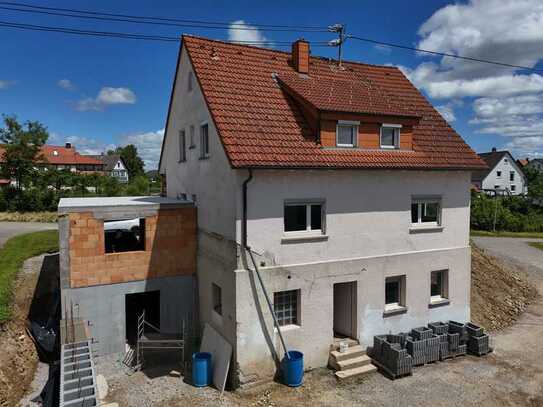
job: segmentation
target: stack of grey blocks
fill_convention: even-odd
[[[372,352],[372,359],[377,362],[377,365],[387,372],[391,376],[394,378],[411,374],[413,365],[411,356],[409,355],[404,347],[407,339],[404,335],[401,334],[397,335],[380,335],[374,336],[374,344]]]
[[[466,328],[468,337],[467,346],[469,353],[477,356],[481,356],[486,354],[490,352],[489,335],[484,333],[484,329],[483,328],[471,323],[467,323]]]
[[[75,343],[65,344],[61,347],[60,399],[60,407],[90,407],[99,405],[94,365],[89,341],[84,341]]]

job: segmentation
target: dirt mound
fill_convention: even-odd
[[[498,330],[511,325],[537,295],[536,288],[528,282],[526,278],[514,269],[506,266],[495,258],[487,254],[481,249],[472,243],[471,278],[471,318],[473,322],[484,327],[489,330]]]
[[[12,319],[0,327],[0,373],[0,406],[16,406],[33,379],[38,360],[38,356],[34,344],[25,331],[25,324],[39,274],[37,272],[43,260],[43,255],[26,261],[22,272],[19,273],[14,285],[14,298]]]

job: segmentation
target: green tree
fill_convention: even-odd
[[[133,178],[130,183],[126,188],[125,192],[127,196],[141,196],[149,194],[149,181],[147,177],[143,176],[138,176]]]
[[[139,157],[137,149],[132,143],[123,147],[119,146],[114,150],[116,151],[108,150],[107,154],[110,155],[115,154],[119,154],[124,162],[127,168],[130,179],[131,178],[139,176],[144,175],[144,164],[143,160]]]
[[[14,179],[19,190],[30,183],[36,172],[35,166],[36,162],[44,161],[44,157],[40,153],[41,146],[46,143],[49,135],[46,127],[36,121],[28,121],[22,124],[20,124],[15,116],[9,116],[3,115],[4,128],[0,129],[0,142],[4,144],[3,162],[0,167],[0,173],[5,178]]]
[[[530,198],[542,200],[543,198],[543,174],[537,169],[529,166],[522,169],[527,179],[528,195]]]

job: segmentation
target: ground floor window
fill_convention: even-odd
[[[385,310],[392,310],[400,308],[405,307],[405,276],[395,276],[393,277],[389,277],[385,279]]]
[[[221,287],[217,285],[214,283],[212,283],[212,297],[213,307],[214,311],[220,315],[222,315],[222,292]]]
[[[300,325],[300,319],[299,315],[300,307],[300,290],[290,290],[288,291],[274,292],[274,311],[277,321],[280,326],[291,325]]]
[[[448,270],[440,270],[436,271],[431,271],[431,302],[440,301],[448,298]]]

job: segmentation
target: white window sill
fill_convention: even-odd
[[[393,316],[396,315],[403,314],[407,312],[407,307],[405,306],[397,305],[395,306],[385,306],[384,312],[383,313],[383,317]]]
[[[281,239],[281,243],[290,243],[303,242],[320,241],[327,240],[329,235],[318,232],[292,232],[283,235]]]
[[[296,330],[301,328],[301,326],[299,325],[294,324],[290,324],[288,325],[280,326],[281,333],[282,332],[284,332]],[[277,332],[277,327],[274,327],[274,332]]]
[[[412,225],[409,229],[409,233],[417,233],[436,232],[440,232],[444,230],[444,226],[438,225],[432,224],[434,225],[427,225],[421,224],[419,225]]]
[[[430,308],[434,308],[442,306],[445,306],[450,304],[450,300],[447,298],[437,298],[431,300],[428,306]]]

